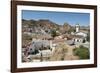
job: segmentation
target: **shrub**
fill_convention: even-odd
[[[78,56],[79,56],[80,59],[89,59],[89,49],[83,46],[78,47],[80,48],[75,48],[74,50],[74,54]]]
[[[86,41],[90,41],[90,31],[87,35],[86,39],[88,40]]]
[[[57,36],[56,30],[51,30],[51,36],[53,37]]]

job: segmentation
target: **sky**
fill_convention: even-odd
[[[82,26],[88,26],[90,23],[90,14],[88,13],[83,13],[69,12],[60,12],[46,11],[41,11],[27,10],[22,10],[22,19],[31,20],[33,19],[34,20],[47,19],[60,25],[63,25],[64,23],[68,23],[73,26],[77,25],[75,24],[80,24]]]

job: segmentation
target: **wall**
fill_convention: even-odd
[[[10,0],[0,0],[0,73],[10,73]],[[100,18],[100,4],[99,6],[100,1],[98,0],[39,0],[38,1],[40,1],[51,2],[66,3],[81,4],[96,5],[98,5],[98,14],[99,12],[98,16],[98,18],[99,20]],[[98,64],[98,67],[96,68],[77,69],[62,70],[50,71],[35,72],[33,73],[56,73],[54,72],[63,73],[88,73],[86,72],[91,73],[99,73],[100,71],[100,67]],[[98,31],[100,31],[100,21],[98,20],[98,27]],[[99,47],[100,49],[99,43],[98,46],[98,56],[100,56],[100,51]],[[99,65],[100,63],[100,57],[98,57],[98,63]],[[100,33],[98,33],[98,37],[100,37]],[[32,0],[36,2],[37,0],[36,0]],[[97,39],[100,40],[100,38]],[[100,43],[100,41],[97,42]],[[34,72],[29,72],[32,73]]]

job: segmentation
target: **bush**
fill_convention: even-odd
[[[57,36],[56,30],[51,30],[51,35],[54,39],[55,36]]]
[[[74,50],[74,54],[78,56],[79,56],[80,59],[89,59],[90,58],[89,53],[89,49],[83,46],[78,47],[80,48],[75,48]]]
[[[32,37],[30,35],[26,34],[22,34],[22,40],[32,40]]]
[[[88,40],[86,41],[90,41],[90,31],[87,35],[86,39]]]

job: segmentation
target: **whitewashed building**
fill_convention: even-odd
[[[73,41],[76,43],[81,43],[86,41],[87,34],[83,32],[80,32],[80,27],[78,23],[75,27],[76,32],[72,34],[73,36]]]

